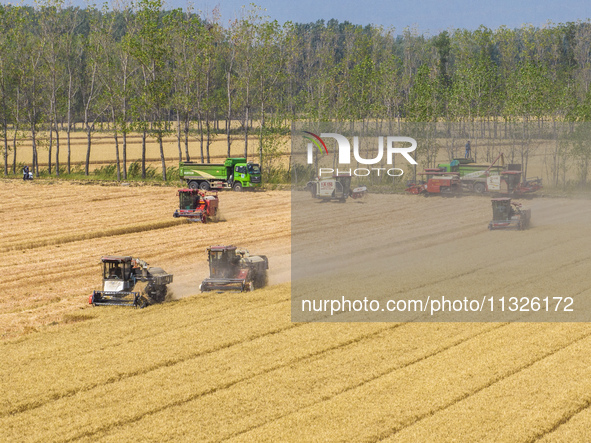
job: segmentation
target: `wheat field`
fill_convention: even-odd
[[[90,162],[92,168],[106,164],[114,164],[116,157],[116,146],[113,133],[109,131],[93,133],[91,145]],[[71,148],[71,162],[75,165],[84,165],[86,157],[88,142],[86,132],[72,132],[70,144]],[[210,155],[212,162],[219,162],[226,159],[228,148],[226,135],[212,135],[210,147]],[[164,156],[169,166],[178,166],[179,152],[178,138],[175,134],[164,138],[163,143]],[[142,160],[142,135],[138,133],[132,133],[127,136],[127,159],[128,163]],[[32,142],[29,133],[17,141],[17,163],[30,163],[32,158]],[[153,137],[146,137],[146,162],[160,168],[160,149],[157,140]],[[48,166],[49,133],[40,132],[37,142],[38,154],[40,167],[44,169]],[[231,156],[240,157],[244,156],[245,141],[243,135],[236,134],[231,136]],[[200,161],[201,151],[201,141],[200,136],[190,135],[188,144],[191,161]],[[247,154],[249,158],[257,158],[259,151],[259,142],[255,131],[248,138]],[[60,145],[59,159],[61,167],[67,163],[67,134],[61,130],[59,135]],[[54,134],[52,149],[52,165],[56,160],[56,143]],[[119,135],[118,139],[120,160],[122,161],[123,138]],[[186,154],[184,140],[184,134],[182,134],[180,146],[184,160]],[[13,157],[11,141],[10,145],[9,160],[11,164]],[[204,158],[207,154],[205,137],[203,144]],[[288,150],[288,140],[286,145]]]
[[[176,198],[172,188],[83,185],[64,183],[5,181],[0,182],[2,236],[1,240],[0,321],[0,441],[64,441],[404,441],[589,441],[591,394],[591,328],[585,323],[292,323],[290,316],[290,192],[220,193],[220,206],[226,221],[199,226],[172,219]],[[525,232],[489,232],[490,202],[488,198],[432,199],[400,195],[370,195],[365,202],[319,206],[328,214],[345,208],[356,214],[371,214],[376,207],[392,207],[388,220],[365,219],[366,231],[385,226],[406,239],[391,246],[405,264],[391,274],[402,292],[418,295],[450,291],[534,294],[541,291],[588,295],[591,252],[591,201],[542,198],[531,200],[533,227]],[[88,294],[100,284],[99,257],[104,254],[131,254],[174,274],[173,301],[141,310],[87,306]],[[250,293],[198,294],[197,286],[207,273],[205,247],[229,242],[270,257],[270,286]],[[424,271],[417,267],[428,258],[447,258],[444,265]],[[347,221],[342,229],[360,229]],[[327,258],[319,251],[319,264]],[[311,199],[309,205],[323,205]]]

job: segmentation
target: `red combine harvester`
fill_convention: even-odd
[[[472,159],[455,159],[449,163],[439,165],[435,168],[426,168],[422,175],[427,176],[427,178],[417,183],[409,182],[406,191],[415,194],[455,194],[461,191],[481,194],[488,193],[500,195],[526,195],[534,193],[542,188],[541,178],[523,179],[523,173],[519,164],[511,164],[505,167],[504,158],[502,152],[490,165],[476,164]]]
[[[265,286],[267,282],[268,258],[263,255],[258,256],[252,255],[245,249],[239,249],[235,246],[212,246],[207,248],[210,273],[210,277],[205,279],[199,287],[201,292],[214,291],[250,291]]]
[[[488,229],[490,230],[505,229],[512,229],[523,230],[528,228],[530,224],[531,214],[531,210],[523,208],[520,203],[512,202],[510,198],[505,197],[491,199],[493,211],[493,219],[489,222]]]
[[[196,221],[204,223],[208,221],[217,221],[219,209],[219,200],[216,192],[209,192],[197,189],[178,189],[179,203],[179,209],[175,210],[173,217],[176,218],[181,217],[189,219],[191,221]]]

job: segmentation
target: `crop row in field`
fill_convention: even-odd
[[[33,335],[2,345],[5,358],[0,370],[5,397],[0,414],[0,434],[3,439],[25,441],[146,441],[216,441],[230,439],[266,441],[347,440],[352,436],[365,441],[448,440],[460,436],[479,441],[496,436],[496,441],[527,440],[561,428],[560,423],[579,412],[589,388],[589,352],[591,331],[586,324],[466,324],[458,323],[420,324],[294,324],[289,322],[289,289],[285,285],[242,296],[193,298],[143,311],[99,311],[92,320],[49,333]]]

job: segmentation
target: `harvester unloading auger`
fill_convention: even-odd
[[[210,277],[205,279],[200,286],[201,292],[210,291],[250,291],[265,286],[267,282],[267,278],[268,260],[266,256],[251,256],[246,249],[239,249],[235,246],[212,246],[207,248],[210,273]]]
[[[148,263],[140,259],[127,256],[105,256],[100,259],[103,266],[103,290],[93,292],[89,299],[89,303],[93,305],[108,305],[138,307],[142,308],[150,304],[164,302],[167,292],[167,285],[173,281],[173,275],[157,267],[149,267]]]

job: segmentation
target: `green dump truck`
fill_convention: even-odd
[[[179,175],[182,180],[186,181],[188,187],[192,189],[200,189],[204,190],[217,189],[232,189],[235,191],[241,191],[244,189],[253,189],[261,186],[261,173],[260,166],[251,162],[247,162],[245,158],[227,158],[224,162],[219,164],[207,163],[181,162],[179,166]]]

